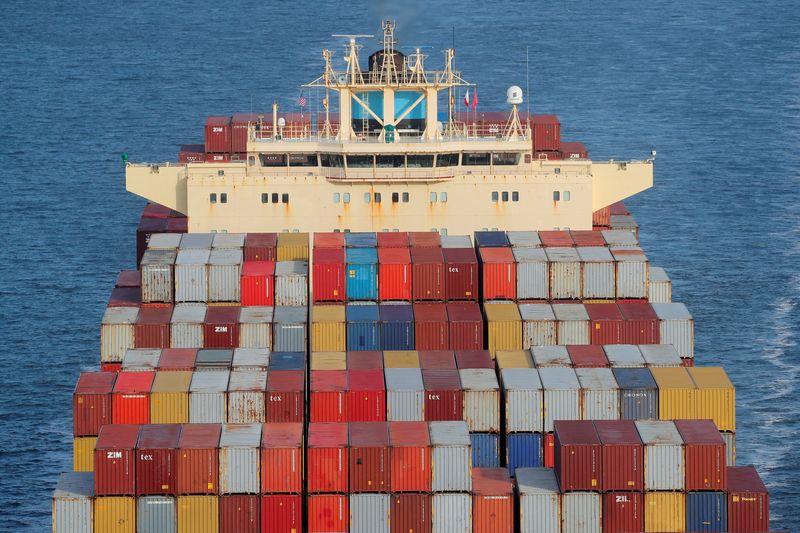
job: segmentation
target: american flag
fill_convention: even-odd
[[[299,106],[301,107],[305,107],[307,102],[305,96],[303,95],[302,94],[299,98]]]

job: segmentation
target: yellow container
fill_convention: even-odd
[[[383,354],[384,364],[384,368],[420,368],[420,365],[418,351],[384,351]]]
[[[279,233],[277,241],[277,261],[308,261],[309,257],[309,233]]]
[[[519,350],[523,349],[522,342],[522,320],[517,305],[513,303],[501,302],[503,303],[484,303],[484,313],[486,317],[488,328],[488,350],[494,359],[498,350]]]
[[[152,385],[150,406],[151,414],[151,424],[189,423],[189,389],[192,377],[192,372],[186,371],[168,371],[166,372],[157,372]]]
[[[78,472],[93,472],[93,454],[97,439],[97,437],[78,437],[73,439],[73,471]]]
[[[311,348],[312,352],[342,352],[346,351],[346,329],[345,306],[341,305],[333,305],[329,306],[312,306],[312,319]]]
[[[136,500],[132,497],[115,497],[107,496],[105,497],[96,497],[94,503],[94,531],[105,533],[136,533]]]
[[[315,352],[311,354],[311,370],[347,370],[346,357],[346,352],[342,351],[338,351],[336,352]]]
[[[533,360],[529,351],[525,350],[514,350],[510,351],[504,350],[499,350],[496,354],[496,362],[498,369],[515,368],[534,368]]]
[[[736,432],[736,423],[735,388],[725,371],[722,367],[696,367],[686,369],[697,387],[696,412],[698,419],[710,419],[714,421],[720,431]]]
[[[644,502],[645,526],[645,532],[681,532],[685,531],[685,494],[678,492],[646,492]]]
[[[584,304],[597,303],[614,303],[617,301],[613,299],[587,299],[582,301]]]
[[[696,407],[697,389],[686,368],[682,367],[650,367],[651,372],[659,390],[659,418],[663,420],[692,419],[697,418]]]
[[[219,519],[218,496],[179,496],[177,499],[177,529],[178,533],[216,533],[220,530],[218,525]]]

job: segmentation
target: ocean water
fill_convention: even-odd
[[[205,115],[268,109],[274,98],[284,110],[298,110],[299,86],[321,74],[321,48],[342,49],[332,33],[379,33],[380,18],[396,18],[401,45],[427,47],[429,69],[443,62],[439,50],[456,42],[458,68],[479,87],[480,110],[504,109],[505,88],[513,83],[526,87],[526,50],[528,55],[531,110],[560,114],[564,139],[585,141],[594,158],[643,158],[656,148],[656,187],[627,202],[642,227],[641,238],[652,263],[665,267],[674,281],[674,299],[686,303],[696,318],[696,354],[701,364],[723,364],[737,386],[739,464],[756,464],[771,491],[773,528],[800,530],[798,386],[800,325],[800,15],[795,2],[626,1],[496,2],[374,2],[300,1],[232,2],[60,2],[4,0],[0,22],[0,162],[2,249],[0,260],[0,531],[45,531],[49,526],[50,496],[59,472],[71,469],[71,392],[79,371],[96,369],[99,356],[99,322],[117,271],[134,265],[134,230],[145,201],[125,192],[120,154],[127,151],[133,160],[162,161],[174,158],[180,143],[201,142]],[[306,92],[310,107],[317,109],[321,95]]]

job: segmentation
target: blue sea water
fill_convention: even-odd
[[[429,47],[429,67],[442,64],[439,50],[457,41],[457,64],[468,80],[479,84],[480,110],[502,109],[507,85],[526,85],[525,56],[529,50],[532,110],[560,114],[565,139],[584,141],[595,158],[642,158],[656,148],[656,187],[627,202],[642,227],[641,239],[653,263],[665,267],[674,281],[674,298],[687,304],[696,318],[696,351],[699,363],[724,365],[737,386],[739,464],[756,464],[772,493],[773,528],[800,530],[798,386],[800,367],[800,187],[800,11],[792,0],[720,2],[705,0],[506,2],[402,2],[278,1],[73,2],[3,0],[0,21],[0,164],[2,249],[0,267],[0,530],[44,531],[49,527],[50,495],[59,472],[71,469],[71,392],[79,371],[97,368],[100,319],[117,271],[134,265],[134,229],[144,201],[125,192],[120,154],[127,151],[134,160],[164,161],[175,157],[178,144],[201,141],[205,115],[268,109],[275,98],[285,110],[297,110],[298,87],[321,73],[321,47],[341,50],[331,33],[379,33],[378,21],[386,15],[398,19],[401,44]],[[306,93],[313,109],[319,105],[318,93]]]

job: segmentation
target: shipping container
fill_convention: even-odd
[[[348,370],[383,370],[383,354],[379,351],[347,351],[347,366]]]
[[[347,351],[376,351],[380,350],[380,343],[379,310],[377,304],[371,303],[365,303],[361,304],[347,304],[346,309],[347,333]]]
[[[220,494],[258,494],[260,486],[259,480],[260,462],[260,451],[262,424],[223,424],[220,438],[219,479]]]
[[[594,248],[601,247],[605,248],[606,246],[605,240],[600,232],[592,230],[573,230],[569,232],[574,243],[577,248]]]
[[[425,421],[425,392],[422,379],[422,371],[418,368],[386,368],[384,372],[386,385],[386,420],[391,421]]]
[[[590,318],[591,344],[617,344],[621,343],[621,333],[623,317],[616,303],[596,303],[594,304],[585,304],[585,309]]]
[[[193,424],[198,423],[225,423],[227,416],[227,397],[226,393],[230,374],[229,370],[215,370],[194,372],[191,380],[189,399],[189,422]]]
[[[181,426],[177,424],[157,424],[141,426],[138,439],[136,453],[136,496],[147,495],[172,495],[177,493],[176,465]]]
[[[616,279],[614,258],[604,244],[593,246],[583,246],[575,248],[582,263],[582,299],[593,299],[616,298]]]
[[[389,526],[391,499],[388,494],[351,494],[349,497],[350,519],[350,527],[349,531],[352,533],[389,533],[390,529]]]
[[[441,248],[441,239],[439,233],[434,231],[428,232],[409,232],[408,235],[409,247],[431,248]]]
[[[482,281],[482,300],[516,300],[517,279],[516,264],[513,252],[510,248],[481,248],[479,252]]]
[[[344,234],[345,240],[345,246],[348,248],[377,248],[378,246],[377,234],[374,232],[348,232]]]
[[[148,242],[153,234],[156,234],[168,232],[168,219],[162,218],[147,218],[143,216],[138,224],[136,232],[136,251],[137,265],[140,264],[142,258],[146,250]]]
[[[603,533],[622,533],[644,531],[644,500],[642,492],[618,491],[603,493],[602,502]]]
[[[311,359],[310,368],[312,371],[317,370],[347,370],[346,357],[346,352],[341,351],[341,352],[336,351],[334,352],[313,352],[311,355]]]
[[[125,372],[154,372],[158,366],[162,350],[160,349],[128,349],[124,356],[121,369]]]
[[[138,309],[141,305],[141,287],[120,287],[112,290],[107,303],[107,308],[134,308]]]
[[[177,253],[174,249],[168,250],[148,249],[142,258],[140,264],[142,291],[142,303],[173,303],[174,269]]]
[[[449,333],[449,349],[456,351],[479,351],[483,349],[484,345],[484,334],[483,319],[480,308],[477,303],[469,302],[448,302],[446,305],[448,315]]]
[[[468,428],[465,422],[429,422],[431,448],[432,492],[449,492],[472,491],[471,445]]]
[[[276,261],[309,261],[309,233],[288,233],[284,232],[277,235],[276,250]]]
[[[501,370],[500,375],[505,405],[505,431],[509,433],[514,432],[542,432],[543,428],[542,417],[544,408],[543,401],[543,387],[537,370],[532,368],[508,368]]]
[[[523,324],[523,349],[528,349],[533,346],[546,345],[553,345],[557,343],[556,321],[552,306],[548,304],[519,304],[519,310]]]
[[[636,236],[631,231],[616,229],[612,229],[608,230],[602,230],[601,232],[606,243],[609,247],[638,247],[639,242]]]
[[[582,278],[581,259],[576,249],[564,247],[544,248],[549,263],[550,283],[550,299],[557,300],[580,299],[582,292]]]
[[[241,273],[241,302],[243,306],[275,306],[275,263],[270,261],[244,261]]]
[[[497,350],[517,350],[522,349],[522,323],[520,314],[517,305],[513,303],[497,302],[488,302],[483,305],[487,323],[488,335],[488,348],[493,358]]]
[[[207,307],[205,304],[195,303],[189,304],[183,303],[175,305],[170,321],[170,346],[173,348],[199,348],[204,346],[204,324],[207,311]]]
[[[135,495],[135,478],[136,456],[135,449],[139,432],[139,425],[133,424],[114,424],[101,427],[94,451],[94,496],[117,495]]]
[[[248,113],[237,113],[232,116],[230,124],[231,132],[231,151],[234,153],[246,153],[248,141],[250,140],[250,128],[252,127],[254,132],[259,131],[264,125],[264,114]]]
[[[419,352],[414,350],[407,350],[401,351],[393,350],[383,351],[383,362],[384,368],[420,368]]]
[[[386,390],[384,382],[384,374],[382,368],[366,370],[348,370],[347,375],[346,408],[347,418],[349,422],[372,421],[386,421]]]
[[[239,346],[239,333],[240,307],[236,306],[212,306],[207,309],[204,325],[203,340],[205,348],[234,348]]]
[[[305,261],[280,261],[275,264],[275,306],[306,306],[308,303],[308,263]]]
[[[103,425],[111,423],[112,393],[117,374],[98,372],[82,372],[79,377],[73,393],[73,435],[77,437],[98,435],[100,429]]]
[[[500,463],[500,454],[499,450],[500,446],[499,439],[499,435],[494,433],[476,433],[474,432],[469,434],[471,443],[472,457],[471,459],[473,467],[499,467]]]
[[[602,346],[596,345],[568,345],[566,348],[572,364],[573,368],[604,368],[611,365],[604,351]]]
[[[576,368],[575,372],[581,386],[580,396],[581,418],[585,420],[616,420],[620,418],[619,387],[610,368]]]
[[[711,420],[676,420],[675,424],[684,442],[685,478],[685,491],[705,490],[725,490],[727,483],[727,471],[725,443]]]
[[[422,369],[423,385],[425,389],[425,420],[430,421],[462,420],[464,402],[459,371],[455,369]]]
[[[659,344],[660,340],[660,334],[658,318],[652,308],[651,304],[645,302],[641,303],[635,302],[619,302],[618,307],[624,320],[621,325],[620,332],[620,342],[632,344]]]
[[[313,247],[316,249],[341,249],[345,247],[345,234],[340,232],[315,232],[313,235]]]
[[[411,304],[396,302],[379,304],[380,336],[382,350],[413,350],[415,345],[414,321],[413,309]]]
[[[216,494],[218,490],[219,460],[218,450],[221,431],[221,426],[217,424],[184,424],[181,430],[176,458],[176,485],[178,494]]]
[[[299,352],[305,352],[307,348],[307,330],[308,308],[304,306],[278,306],[274,308],[273,322],[273,350],[276,352],[282,351]]]
[[[686,531],[698,531],[723,532],[728,531],[727,520],[727,498],[725,492],[689,492],[686,496]]]
[[[519,517],[519,532],[524,533],[561,533],[561,499],[554,471],[550,469],[540,468],[518,468],[516,472],[516,489],[518,493]]]
[[[455,350],[456,364],[459,369],[474,368],[494,369],[495,365],[488,350]]]
[[[574,246],[575,244],[569,231],[554,230],[552,231],[539,231],[539,236],[543,247],[551,248],[569,248]]]
[[[377,234],[377,248],[408,248],[409,244],[409,237],[407,232],[381,232]]]
[[[742,467],[728,467],[727,472],[728,487],[727,504],[728,531],[735,532],[764,532],[769,531],[769,496],[768,491],[755,468],[750,466]]]
[[[310,374],[310,406],[309,413],[311,422],[347,422],[347,403],[346,399],[347,379],[347,372],[343,370],[312,370]]]
[[[311,310],[311,319],[312,323],[311,332],[311,352],[345,352],[346,348],[346,308],[342,305],[324,305],[326,306],[314,305]]]
[[[247,233],[245,240],[244,253],[244,261],[275,261],[277,256],[276,250],[277,246],[277,233]],[[183,248],[183,240],[181,245]]]
[[[540,248],[542,245],[541,240],[537,231],[508,231],[506,233],[509,244],[514,248]]]
[[[506,435],[506,464],[510,475],[514,476],[520,468],[539,467],[543,466],[542,457],[542,433],[525,433],[510,433]]]
[[[726,451],[726,461],[728,466],[736,466],[736,437],[735,433],[727,432],[721,432],[720,434],[723,439],[725,443]]]
[[[406,494],[392,494],[391,498],[390,519],[391,531],[395,532],[410,533],[432,533],[432,499],[430,494],[414,493],[408,493]]]
[[[416,350],[436,351],[448,350],[450,346],[447,307],[442,303],[415,303],[413,306],[415,345]]]
[[[644,491],[644,447],[633,420],[595,420],[594,425],[601,443],[602,457],[602,490],[607,491]]]
[[[170,322],[173,309],[171,305],[167,307],[156,307],[141,308],[139,313],[134,332],[134,348],[170,348]]]
[[[389,445],[389,430],[386,422],[354,422],[349,425],[349,441],[350,445],[349,456],[349,493],[377,492],[389,492],[391,471]]]
[[[208,302],[208,266],[210,258],[211,249],[182,249],[178,251],[175,263],[175,302]]]
[[[299,423],[268,423],[263,426],[261,449],[261,493],[286,493],[301,494],[303,486],[303,425]]]
[[[559,346],[533,346],[530,351],[534,364],[537,368],[558,367],[571,367],[571,361],[566,346],[557,345]]]
[[[637,420],[635,424],[644,446],[644,485],[646,491],[683,491],[685,472],[683,450],[683,440],[672,421],[655,421]]]
[[[266,370],[269,366],[270,350],[263,348],[236,348],[233,352],[233,357],[231,367],[233,371],[248,370]]]
[[[427,424],[423,422],[389,422],[390,467],[390,489],[392,493],[409,492],[431,492],[431,461],[430,438]]]
[[[570,368],[556,367],[538,368],[544,391],[544,412],[543,416],[545,432],[550,432],[554,430],[554,420],[580,420],[580,384],[574,370]]]
[[[664,269],[660,267],[651,266],[649,274],[648,300],[652,303],[672,303],[672,284],[670,279]]]
[[[620,389],[620,419],[659,419],[659,389],[649,369],[645,368],[613,368],[613,372]]]
[[[546,300],[550,298],[550,268],[545,250],[541,248],[513,248],[513,254],[517,263],[516,270],[517,279],[516,293],[518,300]]]
[[[135,325],[138,321],[139,311],[138,307],[108,307],[105,312],[101,321],[101,342],[100,359],[104,362],[121,362],[126,350],[134,347],[134,335]]]
[[[190,371],[194,369],[196,357],[198,352],[197,348],[172,348],[168,349],[163,349],[159,362],[159,371]]]
[[[530,350],[501,350],[496,353],[495,363],[498,370],[517,368],[531,369],[535,367]]]
[[[205,127],[205,149],[206,153],[230,153],[231,149],[232,138],[231,117],[223,116],[211,116],[206,118]]]
[[[208,279],[208,296],[209,302],[239,302],[241,291],[241,269],[243,261],[243,253],[241,249],[231,248],[213,248],[209,256]]]
[[[350,485],[349,474],[349,438],[348,425],[343,423],[310,423],[307,430],[307,470],[306,481],[308,493],[334,492],[347,493]],[[311,496],[307,504],[311,505]],[[309,509],[309,520],[312,516]]]
[[[472,533],[473,529],[472,518],[472,499],[469,494],[447,493],[434,493],[432,496],[432,529],[433,533]]]
[[[373,301],[378,299],[378,256],[376,248],[346,248],[346,266],[347,270],[346,279],[346,288],[345,292],[348,300],[371,300]]]
[[[306,368],[306,354],[300,350],[299,352],[272,352],[270,355],[270,364],[269,369],[270,371],[281,370],[295,370],[304,371]]]
[[[695,414],[696,418],[713,420],[719,431],[736,431],[736,423],[735,388],[722,367],[696,367],[687,369],[689,375],[696,386],[696,407]]]
[[[442,250],[438,248],[410,248],[412,273],[411,280],[413,301],[440,301],[445,299],[445,264]]]
[[[219,503],[220,533],[260,533],[260,500],[258,495],[241,495],[237,494],[220,496]]]
[[[584,304],[559,304],[552,307],[557,320],[558,340],[558,345],[586,345],[591,344],[589,317]]]
[[[345,302],[345,251],[340,248],[315,248],[313,252],[313,271],[312,280],[313,284],[312,293],[314,302]]]
[[[561,142],[560,129],[560,121],[556,115],[531,115],[530,122],[533,133],[533,143],[534,151],[551,150],[556,151],[560,149]]]
[[[466,235],[441,235],[442,249],[455,248],[472,248],[473,246],[472,242],[470,237]]]
[[[177,499],[178,519],[178,533],[217,533],[219,530],[219,504],[217,496],[201,495],[194,495],[190,496],[179,496]]]
[[[136,502],[135,498],[131,497],[107,496],[109,497],[96,497],[94,503],[94,531],[106,533],[132,533],[136,532]]]
[[[692,419],[697,418],[697,389],[686,368],[681,367],[673,368],[653,367],[650,371],[659,388],[659,418],[665,420]]]
[[[124,372],[117,376],[112,394],[112,424],[146,424],[150,422],[150,392],[155,372]]]
[[[158,371],[155,376],[151,390],[150,405],[150,423],[155,424],[177,424],[189,422],[189,390],[192,378],[192,372],[186,371]]]
[[[504,231],[478,231],[474,233],[474,241],[476,249],[483,248],[504,248],[510,246],[508,240]]]
[[[686,531],[686,494],[679,492],[646,492],[644,499],[645,532],[679,532]]]
[[[303,509],[303,498],[301,495],[289,494],[269,494],[263,496],[261,500],[261,533],[296,533],[302,530],[302,526],[304,514]]]
[[[265,396],[267,377],[267,372],[262,370],[237,370],[230,373],[228,392],[228,423],[247,424],[266,421],[265,402]]]
[[[602,526],[602,507],[600,494],[593,492],[570,492],[562,495],[562,531],[572,533],[600,533],[603,531]]]
[[[616,297],[622,299],[638,298],[647,299],[649,283],[649,262],[642,249],[638,247],[613,247],[609,247],[615,261],[617,282],[616,291]]]
[[[308,533],[347,533],[349,530],[349,496],[340,494],[311,494],[306,498],[307,511]]]
[[[682,358],[692,358],[694,355],[694,322],[692,317],[685,305],[680,303],[657,303],[652,305],[652,307],[658,317],[660,324],[660,342],[664,344],[670,344],[674,346]]]
[[[594,425],[592,421],[566,420],[555,420],[554,425],[555,441],[555,463],[554,467],[560,487],[562,492],[575,491],[603,491],[602,485],[604,468],[601,442]]]
[[[646,366],[651,367],[670,367],[681,366],[681,360],[676,350],[672,345],[662,344],[643,344],[638,347]]]
[[[265,306],[241,307],[239,318],[239,347],[244,348],[251,348],[272,349],[272,324],[274,317],[274,308]]]
[[[305,370],[290,370],[286,371],[276,370],[269,370],[268,375],[266,400],[267,422],[303,422],[305,405]]]
[[[470,246],[466,248],[445,248],[441,250],[445,265],[444,274],[445,291],[444,296],[447,301],[456,301],[460,300],[471,301],[476,301],[478,297],[479,285],[479,276],[478,261],[474,251]]]
[[[507,470],[503,468],[474,468],[473,473],[473,532],[478,533],[489,533],[514,532],[515,514],[513,487]]]
[[[483,432],[500,432],[500,400],[499,385],[495,371],[487,369],[459,369],[463,391],[464,405],[463,416],[468,425],[470,431]]]
[[[97,437],[77,437],[73,439],[73,471],[78,472],[94,472],[94,453]]]
[[[412,272],[410,251],[406,248],[378,248],[378,255],[378,298],[382,301],[398,300],[403,301],[412,301]]]
[[[634,344],[607,344],[602,347],[612,368],[642,368],[647,365],[638,346]]]
[[[53,533],[91,532],[93,527],[93,474],[88,472],[61,473],[52,498],[52,529]]]

